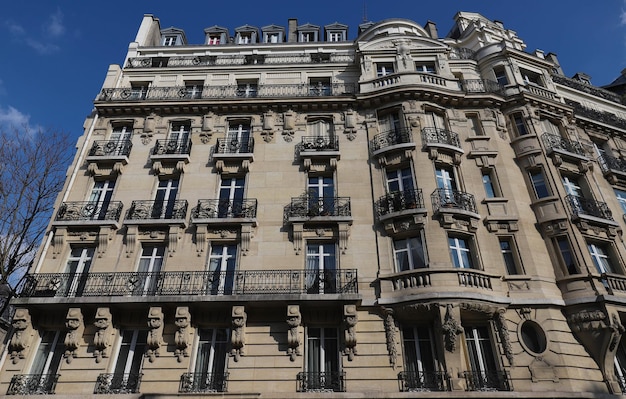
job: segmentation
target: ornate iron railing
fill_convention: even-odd
[[[342,269],[338,270],[287,270],[209,271],[149,272],[99,272],[77,273],[39,273],[29,275],[19,296],[25,297],[78,297],[101,296],[155,296],[178,295],[248,295],[271,294],[331,294],[358,293],[358,278],[356,269]]]
[[[180,140],[157,140],[154,149],[153,147],[152,155],[165,155],[176,154],[181,155],[186,154],[190,154],[192,144],[190,140],[178,141]]]
[[[567,204],[570,210],[573,215],[587,215],[613,221],[612,213],[606,203],[573,195],[567,195],[565,198]]]
[[[412,134],[410,128],[397,128],[377,134],[370,142],[371,151],[373,152],[381,149],[386,147],[401,144],[412,143]]]
[[[469,59],[473,60],[476,58],[475,51],[471,49],[467,48],[451,48],[449,59],[460,59],[465,60]]]
[[[446,189],[441,188],[435,190],[431,195],[431,199],[433,206],[433,211],[437,212],[447,209],[445,208],[459,209],[475,213],[477,213],[476,203],[473,195],[471,194],[456,190]]]
[[[544,133],[541,137],[545,147],[549,150],[552,149],[558,149],[566,151],[577,155],[586,156],[586,152],[583,145],[579,142],[571,140],[566,139],[556,134]]]
[[[128,156],[132,148],[132,144],[131,140],[95,140],[89,152],[89,156]]]
[[[335,371],[337,372],[300,372],[297,376],[297,392],[346,392],[345,377],[345,372]]]
[[[242,65],[246,63],[246,58],[241,55],[222,55],[218,56],[188,56],[166,57],[141,57],[129,58],[126,68],[145,68],[168,67],[194,67],[224,65]],[[294,64],[317,63],[350,63],[354,62],[354,56],[346,54],[304,54],[299,53],[295,54],[265,55],[263,64]]]
[[[409,209],[424,208],[424,203],[422,191],[421,189],[411,189],[398,192],[393,192],[379,198],[376,204],[376,209],[378,216],[380,216]]]
[[[398,373],[398,379],[401,392],[437,391],[449,391],[450,389],[449,377],[446,372],[439,372],[435,371],[429,372],[419,372],[415,371],[411,372],[406,371]]]
[[[320,136],[303,136],[301,144],[301,151],[339,151],[339,142],[337,138]]]
[[[496,81],[494,81],[483,79],[463,79],[459,81],[461,90],[467,93],[491,93],[502,94],[503,88],[501,84]]]
[[[124,394],[139,393],[140,384],[144,373],[138,373],[120,373],[100,374],[97,378],[94,393],[97,394]]]
[[[352,95],[356,93],[356,83],[330,83],[327,90],[322,91],[312,90],[309,82],[299,84],[269,84],[259,85],[254,89],[254,95],[249,92],[243,92],[238,85],[220,86],[204,86],[200,94],[194,98],[195,100],[204,99],[223,99],[249,97],[271,98],[276,97],[307,97]],[[189,100],[189,93],[186,87],[182,86],[174,87],[149,87],[147,91],[139,92],[132,88],[103,88],[96,101],[150,101]]]
[[[221,373],[185,373],[181,376],[179,388],[179,393],[193,393],[216,392],[227,392],[227,385],[229,373],[227,372],[223,372]]]
[[[601,98],[618,103],[621,103],[621,97],[615,93],[605,89],[587,84],[575,79],[570,78],[560,75],[553,74],[551,77],[554,82],[560,84],[570,87],[583,92],[588,93]]]
[[[145,201],[134,200],[132,203],[127,213],[126,219],[131,220],[171,219],[184,219],[186,215],[188,205],[186,200]]]
[[[465,371],[464,375],[468,392],[469,391],[513,391],[512,386],[510,382],[510,378],[507,371]]]
[[[621,375],[615,374],[615,378],[616,378],[622,392],[626,392],[626,378],[624,375],[625,372],[626,374],[626,370],[622,369],[622,373]]]
[[[39,395],[54,394],[56,385],[60,376],[59,374],[19,374],[13,376],[11,380],[7,391],[7,395]]]
[[[287,217],[305,217],[328,216],[351,216],[350,197],[326,197],[303,196],[299,197],[292,197],[290,205],[287,208]]]
[[[608,171],[614,170],[622,172],[626,172],[626,161],[622,160],[621,158],[617,158],[606,154],[602,154],[597,160],[600,166],[601,170],[605,173],[610,172]]]
[[[123,206],[122,202],[118,201],[103,202],[75,201],[73,202],[66,202],[62,203],[56,215],[55,220],[60,221],[99,220],[104,220],[119,221]]]
[[[249,153],[253,153],[254,149],[254,141],[253,136],[245,140],[234,138],[225,137],[217,140],[217,144],[215,150],[216,153],[221,154],[230,154]]]
[[[597,110],[585,107],[584,105],[573,100],[565,99],[565,103],[573,107],[575,115],[580,115],[589,119],[597,123],[602,123],[606,124],[623,129],[626,129],[626,119],[618,116],[614,113],[610,112]]]
[[[457,133],[443,129],[439,128],[431,127],[426,127],[422,129],[422,139],[424,144],[442,144],[449,145],[461,148],[459,137]]]
[[[192,211],[193,217],[198,219],[213,218],[255,218],[257,210],[257,199],[243,199],[239,200],[231,199],[199,199],[197,205]]]

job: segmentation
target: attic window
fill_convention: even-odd
[[[209,35],[209,36],[207,40],[207,45],[216,45],[221,44],[221,35],[216,34],[214,35]]]
[[[174,46],[178,44],[179,44],[179,37],[175,35],[168,35],[163,37],[162,44],[164,46]]]

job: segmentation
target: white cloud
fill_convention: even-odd
[[[54,52],[59,50],[59,46],[53,43],[46,43],[30,38],[26,38],[25,42],[28,46],[32,48],[42,55],[50,54]]]
[[[13,21],[5,21],[5,25],[6,27],[13,36],[20,36],[25,34],[25,29],[19,24]]]
[[[8,106],[5,110],[0,106],[0,126],[11,127],[21,127],[29,125],[30,116],[21,112],[12,106]]]
[[[626,25],[626,11],[622,10],[621,14],[620,15],[620,23],[623,27],[624,26]]]
[[[65,33],[65,27],[63,24],[63,14],[59,8],[57,11],[49,16],[48,20],[43,24],[43,30],[45,34],[49,35],[54,38],[57,38],[61,36]]]
[[[60,50],[60,46],[55,42],[62,37],[66,33],[66,28],[63,22],[63,14],[59,8],[56,11],[48,16],[41,26],[41,37],[37,37],[18,23],[12,20],[8,20],[4,21],[4,26],[9,32],[12,38],[15,42],[25,44],[41,55],[45,55],[53,53]]]

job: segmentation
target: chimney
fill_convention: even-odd
[[[551,62],[554,66],[554,70],[556,73],[560,75],[564,75],[563,71],[557,58],[557,55],[551,52],[549,52],[549,53],[545,55],[545,59]]]
[[[298,24],[297,19],[293,18],[289,18],[291,19],[288,19],[288,25],[287,42],[297,42],[297,26]]]
[[[429,35],[432,39],[438,39],[438,33],[437,28],[435,23],[431,21],[427,21],[425,28]]]

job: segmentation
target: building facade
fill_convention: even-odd
[[[591,397],[621,395],[626,388],[626,347],[622,342],[626,304],[624,220],[626,209],[626,108],[614,92],[592,86],[584,73],[565,78],[554,54],[530,53],[515,32],[476,13],[459,12],[449,35],[440,38],[435,25],[396,19],[359,25],[355,40],[348,40],[348,26],[336,23],[322,27],[289,20],[287,27],[245,25],[232,32],[217,25],[206,29],[204,44],[189,44],[182,29],[162,29],[157,18],[146,14],[122,66],[111,65],[90,114],[38,259],[15,304],[14,333],[1,360],[0,394],[113,395],[153,398],[219,396],[254,398],[553,397]]]

